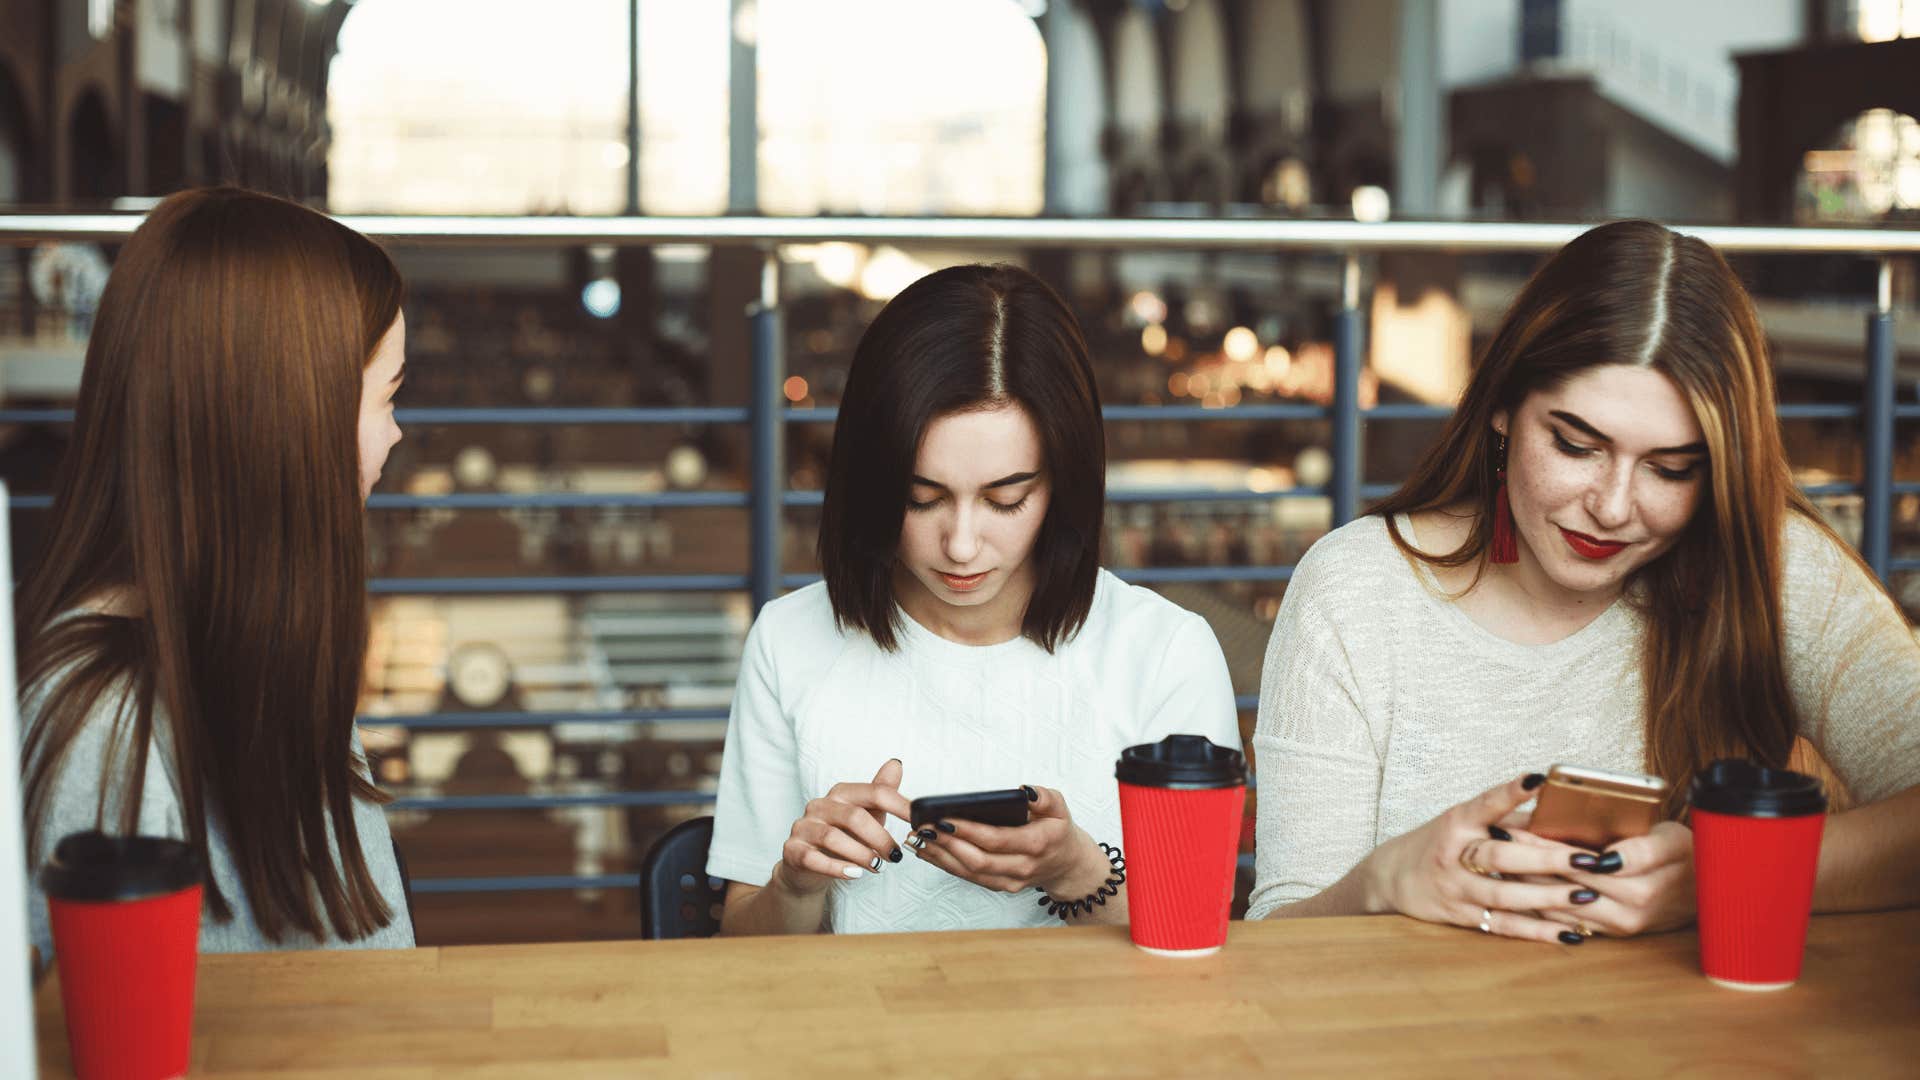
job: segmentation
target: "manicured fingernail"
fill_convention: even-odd
[[[916,833],[909,836],[905,841],[906,846],[918,852],[922,848],[926,841],[920,834]]]
[[[1589,853],[1582,852],[1570,856],[1570,863],[1573,868],[1584,870],[1595,870],[1599,862],[1597,857]]]
[[[1522,783],[1523,789],[1529,791],[1534,790],[1544,783],[1546,778],[1544,774],[1538,773],[1531,773],[1522,778]]]
[[[1584,943],[1585,939],[1582,935],[1574,931],[1569,930],[1558,933],[1558,939],[1561,943],[1569,945],[1579,945]]]
[[[1022,785],[1021,789],[1026,796],[1029,802],[1037,802],[1039,797],[1037,790],[1033,787],[1028,785]]]
[[[903,857],[902,849],[895,845],[889,853],[887,857],[890,862],[897,863],[901,862]]]
[[[871,861],[868,868],[874,873],[879,873],[883,865],[881,857],[876,856]]]
[[[1608,874],[1613,873],[1621,869],[1623,865],[1622,857],[1616,852],[1610,851],[1603,854],[1592,869],[1597,873]]]
[[[915,834],[924,842],[930,842],[934,840],[936,836],[934,829],[930,827],[924,827]]]
[[[945,821],[939,821],[935,823],[938,829],[949,834],[956,833],[956,827],[949,822]]]
[[[843,871],[843,875],[850,879],[858,879],[865,876],[865,871],[858,867],[854,866],[846,866]]]
[[[1575,904],[1584,904],[1591,903],[1597,900],[1599,896],[1596,890],[1582,888],[1574,890],[1570,893],[1570,901]]]
[[[1495,840],[1502,841],[1512,841],[1512,837],[1510,833],[1504,829],[1496,825],[1490,825],[1487,830],[1490,837]]]

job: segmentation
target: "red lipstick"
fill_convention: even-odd
[[[1602,561],[1612,557],[1629,546],[1626,542],[1603,541],[1562,527],[1560,530],[1566,543],[1577,554],[1589,560]]]

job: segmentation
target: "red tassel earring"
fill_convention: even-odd
[[[1518,562],[1517,537],[1506,482],[1506,437],[1502,434],[1499,439],[1493,528],[1489,555],[1491,563],[1502,564],[1512,564]]]

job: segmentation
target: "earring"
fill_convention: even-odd
[[[1489,555],[1490,561],[1497,564],[1512,564],[1518,562],[1517,537],[1506,482],[1506,458],[1507,440],[1505,435],[1500,435],[1497,449],[1496,486],[1494,497],[1494,517]]]

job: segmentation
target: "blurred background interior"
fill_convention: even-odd
[[[134,213],[188,184],[240,182],[340,214],[1242,218],[1581,222],[1628,216],[1692,223],[1913,227],[1920,206],[1920,0],[357,0],[0,0],[0,213],[69,209]],[[655,836],[709,805],[739,651],[749,620],[748,431],[737,415],[754,389],[748,307],[762,294],[763,256],[748,247],[395,243],[410,288],[407,408],[522,411],[409,417],[369,519],[377,584],[362,724],[417,890],[422,944],[635,936],[637,862]],[[854,342],[882,303],[929,268],[990,257],[1028,264],[1066,293],[1087,329],[1107,405],[1202,408],[1197,419],[1110,421],[1110,489],[1104,556],[1211,621],[1241,695],[1253,695],[1287,567],[1329,527],[1330,421],[1247,419],[1250,407],[1330,403],[1344,265],[1335,252],[999,249],[823,242],[778,247],[783,399],[794,416],[835,405]],[[1760,304],[1785,402],[1852,406],[1786,422],[1792,464],[1845,536],[1861,535],[1863,318],[1882,283],[1879,262],[1845,254],[1736,257]],[[0,454],[22,568],[30,567],[50,486],[112,246],[49,234],[0,248]],[[1447,405],[1537,254],[1402,252],[1366,259],[1360,405]],[[1438,428],[1427,419],[1366,425],[1361,438],[1367,491],[1403,478]],[[784,489],[820,487],[832,427],[785,425]],[[788,499],[780,560],[789,585],[813,573],[817,503]],[[1894,319],[1899,400],[1920,400],[1920,319]],[[1892,555],[1920,555],[1920,494],[1892,504]],[[732,409],[589,424],[524,409]],[[1920,480],[1920,440],[1906,421],[1894,436],[1894,479]],[[1912,265],[1891,263],[1891,302],[1905,312],[1916,299]],[[1920,577],[1892,578],[1908,613],[1920,612]]]

